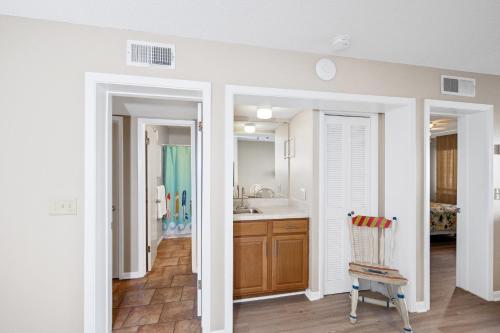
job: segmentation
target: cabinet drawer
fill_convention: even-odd
[[[304,219],[300,220],[287,220],[273,221],[273,233],[275,234],[292,233],[307,233],[308,229],[308,221],[307,219]]]
[[[233,235],[234,237],[245,236],[256,236],[267,235],[267,222],[237,222],[233,224]]]

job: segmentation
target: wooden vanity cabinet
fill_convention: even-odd
[[[308,219],[289,219],[287,220],[267,220],[234,222],[233,257],[233,290],[234,298],[252,297],[272,294],[305,290],[308,286]]]

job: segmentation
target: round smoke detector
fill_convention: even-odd
[[[326,81],[332,80],[335,76],[336,74],[336,67],[335,63],[331,60],[327,58],[321,58],[316,64],[316,72],[319,78]]]

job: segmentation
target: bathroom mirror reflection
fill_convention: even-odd
[[[289,170],[290,144],[288,137],[288,123],[284,122],[270,121],[261,122],[235,121],[234,126],[234,177],[233,181],[235,198],[288,198]]]

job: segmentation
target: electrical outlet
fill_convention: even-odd
[[[51,215],[77,215],[77,199],[63,199],[61,200],[53,200],[50,202],[49,213]]]
[[[495,188],[494,191],[494,200],[500,200],[500,188]]]

